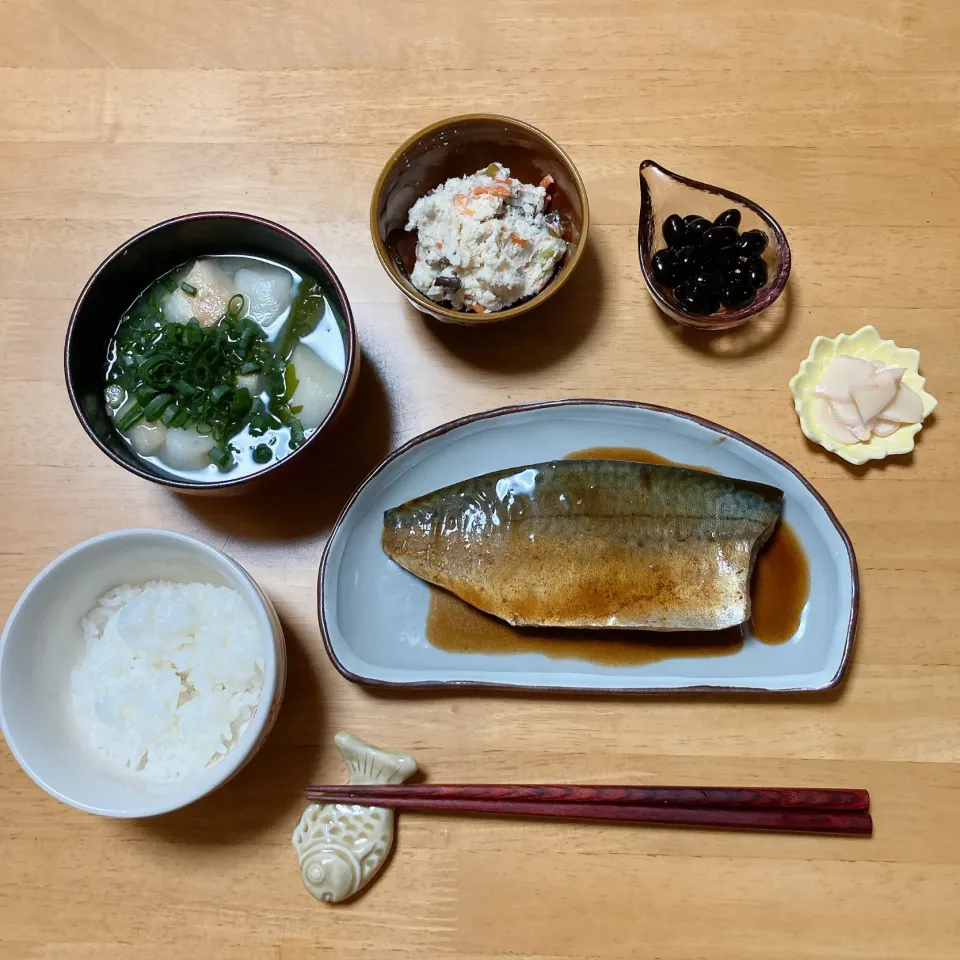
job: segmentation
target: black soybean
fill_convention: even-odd
[[[667,218],[663,225],[662,229],[663,237],[669,247],[678,248],[684,245],[686,233],[686,225],[683,219],[676,213]]]
[[[679,306],[687,312],[699,314],[707,314],[715,312],[719,307],[720,303],[718,295],[705,290],[690,281],[686,281],[676,287],[675,294]]]
[[[680,278],[678,271],[676,252],[668,248],[659,251],[652,257],[652,270],[654,278],[660,283],[670,288],[676,286]]]
[[[681,215],[673,214],[663,223],[662,232],[667,245],[652,258],[652,273],[656,282],[673,289],[679,308],[693,314],[709,315],[720,309],[721,305],[729,309],[740,309],[751,303],[756,297],[756,291],[768,283],[768,266],[759,256],[767,246],[769,238],[763,230],[749,230],[740,235],[741,211],[730,207],[717,216],[712,223],[698,214]]]
[[[697,215],[686,224],[686,233],[687,243],[696,244],[700,242],[712,225],[709,220]]]
[[[741,259],[739,253],[734,246],[717,251],[713,256],[712,261],[715,266],[722,274],[727,275],[741,266]]]
[[[719,294],[706,292],[702,296],[698,312],[704,314],[712,314],[720,310],[721,302]]]
[[[722,282],[720,274],[715,272],[711,272],[700,270],[693,278],[693,282],[695,286],[707,293],[715,294],[719,294],[722,286]]]
[[[755,291],[748,282],[742,281],[734,281],[724,284],[720,298],[722,305],[728,308],[734,309],[743,307],[750,303],[755,297]]]
[[[713,222],[714,226],[729,226],[735,229],[739,228],[741,221],[741,214],[739,210],[735,208],[731,208],[724,211],[715,218]]]
[[[690,278],[700,269],[701,259],[699,250],[695,247],[688,245],[680,249],[676,255],[677,275],[682,280]]]
[[[763,287],[768,282],[768,268],[766,262],[758,257],[748,262],[745,266],[745,274],[751,285],[756,289]]]
[[[737,244],[738,236],[736,228],[728,226],[718,226],[710,228],[703,233],[702,243],[705,249],[712,252],[720,251],[726,248],[733,247]]]
[[[725,282],[748,282],[748,278],[746,265],[739,262],[736,265],[721,273],[724,278]]]
[[[753,257],[763,252],[767,245],[768,241],[767,235],[764,231],[758,230],[749,230],[740,235],[738,248],[742,256],[747,257]]]
[[[674,292],[678,303],[682,308],[689,310],[695,310],[699,303],[699,293],[691,281],[687,280],[681,283],[676,287]]]

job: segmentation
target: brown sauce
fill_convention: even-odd
[[[781,519],[772,536],[757,559],[753,573],[751,585],[751,633],[765,644],[777,644],[785,642],[793,636],[799,626],[802,613],[809,596],[810,584],[808,563],[798,538],[791,526]]]
[[[501,654],[538,653],[554,659],[575,659],[602,665],[635,665],[677,658],[724,656],[735,653],[743,647],[744,635],[740,627],[714,632],[684,632],[667,634],[647,631],[575,630],[556,628],[517,628],[480,611],[444,590],[432,587],[426,630],[427,639],[433,646],[450,652]],[[752,618],[749,632],[763,643],[778,644],[790,639],[796,631],[809,594],[809,567],[798,538],[788,524],[781,520],[756,562],[751,583]],[[594,447],[568,454],[568,459],[618,459],[686,467],[645,449],[624,447]],[[693,464],[695,469],[709,470]]]
[[[686,464],[682,464],[649,450],[631,447],[612,447],[596,446],[570,453],[563,459],[572,460],[584,460],[593,459],[618,460],[675,466],[692,466]],[[710,468],[697,465],[692,468],[705,472],[717,473]]]
[[[431,597],[426,629],[427,640],[435,647],[455,653],[537,653],[556,659],[575,659],[603,665],[641,664],[679,657],[722,656],[737,652],[743,646],[743,637],[739,627],[724,631],[696,633],[689,632],[671,634],[667,641],[662,633],[626,630],[542,628],[518,628],[482,612],[442,589],[431,586]]]

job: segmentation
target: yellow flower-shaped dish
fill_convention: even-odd
[[[858,465],[892,455],[906,454],[914,449],[914,438],[923,423],[905,424],[888,437],[873,436],[868,442],[844,444],[826,435],[817,422],[813,408],[816,385],[834,357],[842,355],[880,361],[887,365],[905,368],[903,382],[921,396],[924,420],[937,407],[937,400],[924,390],[925,380],[919,373],[919,352],[914,349],[897,347],[894,341],[882,339],[874,326],[868,325],[849,335],[842,334],[832,339],[822,336],[816,337],[798,371],[789,382],[794,404],[803,432],[807,438],[847,461]]]

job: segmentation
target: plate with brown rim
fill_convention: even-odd
[[[634,402],[578,399],[550,401],[489,411],[446,423],[409,441],[378,465],[346,505],[324,550],[318,580],[318,613],[326,649],[337,669],[348,679],[366,685],[416,688],[486,686],[530,691],[574,691],[591,693],[810,692],[834,687],[841,681],[853,649],[858,611],[858,572],[852,543],[826,502],[796,469],[769,450],[735,432],[686,412]],[[710,634],[655,634],[632,631],[518,630],[479,612],[400,568],[380,549],[384,511],[432,490],[492,471],[570,457],[625,458],[674,463],[773,485],[784,491],[782,524],[758,560],[753,579],[754,618],[742,628]]]

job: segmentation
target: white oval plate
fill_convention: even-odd
[[[442,425],[414,439],[387,457],[362,484],[339,518],[321,561],[318,590],[320,624],[328,653],[337,669],[348,679],[362,684],[413,687],[476,685],[550,691],[665,693],[703,691],[768,692],[806,692],[830,688],[840,682],[852,649],[858,610],[858,577],[855,556],[849,538],[824,500],[794,468],[766,449],[736,433],[692,415],[665,408],[623,401],[565,400],[488,411]],[[796,634],[783,645],[766,645],[748,635],[742,649],[725,657],[679,658],[628,666],[611,666],[570,659],[555,660],[541,654],[455,654],[431,646],[424,635],[431,588],[390,560],[380,549],[384,510],[441,487],[496,470],[559,459],[574,451],[597,446],[642,447],[681,463],[709,467],[727,476],[769,483],[784,490],[784,516],[799,537],[810,567],[811,591]]]

